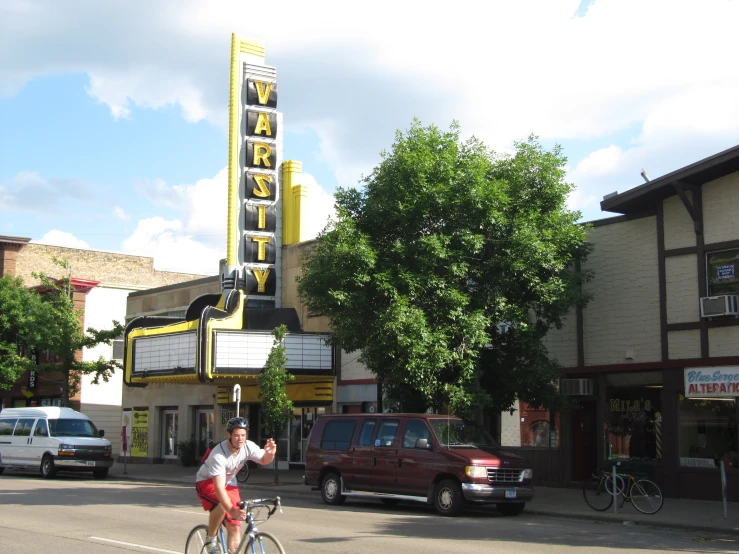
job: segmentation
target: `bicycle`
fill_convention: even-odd
[[[245,509],[247,513],[245,530],[236,552],[243,554],[285,554],[285,551],[278,539],[270,533],[258,531],[256,525],[267,521],[279,508],[282,513],[280,497],[269,499],[262,499],[242,501],[238,503],[239,509]],[[185,554],[202,554],[206,552],[205,545],[208,525],[197,525],[188,536],[185,548]],[[226,534],[222,523],[217,536],[220,548],[223,554],[227,553]]]
[[[249,479],[250,473],[250,468],[248,462],[243,465],[241,470],[237,473],[236,478],[239,483],[245,483]]]
[[[612,506],[615,496],[621,495],[623,505],[624,500],[630,502],[639,511],[645,514],[655,514],[660,510],[663,504],[663,493],[657,484],[645,478],[637,478],[629,474],[616,474],[616,492],[613,491],[614,482],[613,475],[605,472],[601,469],[598,474],[594,474],[583,486],[583,495],[588,506],[597,511],[606,511]]]

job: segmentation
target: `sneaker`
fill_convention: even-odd
[[[206,541],[204,551],[207,554],[222,554],[220,546],[217,540],[215,539],[209,542]]]

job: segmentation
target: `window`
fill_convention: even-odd
[[[627,373],[608,374],[607,379],[605,414],[606,430],[606,459],[638,459],[656,460],[662,458],[661,428],[662,424],[661,406],[662,372],[631,372]]]
[[[4,435],[7,436],[12,435],[15,426],[18,419],[0,419],[0,436]]]
[[[399,427],[399,420],[395,419],[390,420],[383,420],[380,425],[375,442],[375,446],[388,447],[392,446]]]
[[[338,450],[349,450],[356,425],[356,420],[334,420],[326,423],[321,443],[321,449]]]
[[[431,437],[427,425],[421,420],[410,420],[407,422],[403,440],[403,448],[415,448],[418,439],[425,439],[430,442]]]
[[[49,423],[52,436],[61,437],[88,437],[99,438],[99,432],[91,421],[82,419],[50,419]]]
[[[362,427],[358,443],[358,446],[372,446],[372,438],[376,424],[376,420],[371,419],[369,420],[365,420]]]
[[[121,339],[116,339],[112,341],[112,360],[122,360],[124,352],[124,341],[121,337]]]
[[[14,436],[31,436],[31,431],[33,427],[35,420],[34,418],[20,418],[15,427]]]
[[[33,432],[33,436],[48,437],[49,433],[48,432],[48,428],[46,420],[42,419],[39,419]]]
[[[739,259],[739,249],[732,249],[707,254],[707,266],[709,295],[713,296],[721,294],[739,294],[739,276],[736,271]]]
[[[723,460],[726,468],[737,468],[739,447],[737,443],[738,406],[736,398],[686,398],[680,394],[679,435],[679,445],[680,465],[684,467],[718,467]]]

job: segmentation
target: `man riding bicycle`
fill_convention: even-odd
[[[239,543],[239,523],[246,518],[246,512],[238,507],[240,496],[235,476],[249,460],[254,461],[263,465],[268,464],[273,460],[277,448],[272,438],[268,439],[263,450],[253,442],[247,440],[249,422],[246,418],[237,417],[229,420],[227,424],[228,439],[221,442],[214,447],[196,474],[196,491],[204,509],[210,512],[206,543],[208,554],[219,554],[220,550],[216,537],[220,524],[225,521],[229,553],[235,553]]]

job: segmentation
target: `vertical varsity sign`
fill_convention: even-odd
[[[242,41],[235,34],[232,41],[231,130],[229,143],[229,223],[227,261],[223,277],[224,289],[243,288],[248,297],[274,302],[275,308],[280,306],[280,275],[282,232],[281,173],[280,168],[283,153],[282,128],[282,114],[277,111],[278,93],[276,68],[264,65],[264,46],[257,41]],[[232,195],[238,197],[234,203]]]

